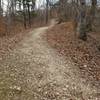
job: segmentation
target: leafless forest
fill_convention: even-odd
[[[100,0],[0,0],[0,100],[100,100]]]

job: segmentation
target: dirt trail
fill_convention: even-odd
[[[56,51],[49,46],[47,42],[43,39],[42,35],[47,29],[51,27],[51,26],[47,27],[38,28],[33,31],[26,37],[19,44],[6,58],[0,61],[0,100],[100,100],[99,97],[100,92],[97,88],[92,86],[91,84],[86,82],[85,80],[80,77],[79,69],[69,60],[65,61],[64,57],[59,57]]]

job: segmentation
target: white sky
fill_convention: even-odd
[[[44,8],[45,6],[46,0],[36,0],[36,8]],[[4,11],[6,11],[7,5],[7,1],[9,0],[1,0],[3,1]],[[89,3],[90,3],[91,0],[85,0]],[[51,0],[54,2],[58,1],[60,0]],[[100,3],[100,0],[98,0],[98,3]]]
[[[36,6],[37,8],[43,6],[43,4],[47,3],[46,2],[46,0],[36,0]]]
[[[45,6],[46,0],[36,0],[36,8],[41,8],[39,7],[43,8],[44,4]],[[6,12],[7,6],[7,1],[9,0],[2,0],[3,2],[4,9]],[[51,0],[54,2],[59,1],[57,0]]]
[[[37,8],[42,7],[45,5],[46,1],[47,0],[36,0],[36,6]],[[50,0],[53,1],[54,3],[58,1],[60,0]]]

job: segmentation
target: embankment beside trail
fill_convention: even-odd
[[[55,48],[59,53],[59,55],[63,55],[67,58],[70,58],[77,66],[78,64],[78,66],[80,70],[80,72],[83,78],[85,78],[92,83],[93,83],[93,85],[99,86],[100,82],[100,52],[97,47],[97,43],[96,40],[90,37],[87,38],[89,39],[85,42],[81,40],[76,37],[74,32],[73,30],[73,26],[72,22],[66,22],[68,23],[64,23],[54,26],[52,29],[48,30],[44,36],[47,41],[48,41],[49,45],[51,45],[51,47]]]

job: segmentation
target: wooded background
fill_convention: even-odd
[[[70,20],[73,21],[73,24],[75,28],[75,33],[78,32],[81,39],[86,40],[87,38],[87,33],[91,31],[99,31],[100,23],[100,11],[99,0],[62,0],[43,0],[45,1],[44,3],[38,0],[38,4],[41,4],[37,9],[36,4],[36,0],[10,0],[4,1],[6,0],[0,0],[0,35],[6,35],[12,33],[19,32],[23,29],[25,28],[25,29],[33,27],[33,25],[42,25],[47,24],[50,19],[55,18],[57,19],[58,23],[59,24],[66,21]]]

